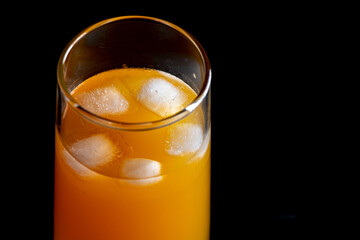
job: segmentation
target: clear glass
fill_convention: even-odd
[[[209,240],[210,220],[210,128],[210,89],[211,73],[209,61],[203,48],[190,34],[173,24],[159,19],[141,16],[127,16],[109,19],[90,26],[75,37],[64,50],[60,58],[57,71],[58,82],[55,153],[54,237],[55,240],[95,239],[110,240],[116,239],[137,240]],[[79,103],[72,93],[84,81],[97,74],[114,69],[135,69],[153,69],[168,73],[182,80],[196,93],[196,97],[182,109],[174,114],[150,121],[120,121],[95,113]],[[87,162],[98,157],[104,159],[116,152],[122,162],[107,173],[99,171]],[[145,171],[144,175],[134,174],[122,175],[117,173],[124,171],[125,162],[130,162],[127,166],[134,173]],[[84,162],[82,158],[90,158]]]

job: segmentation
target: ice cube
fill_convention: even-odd
[[[209,147],[210,142],[210,138],[211,134],[210,129],[204,137],[203,143],[202,143],[200,148],[197,150],[196,155],[189,159],[187,163],[189,164],[195,162],[196,162],[202,159],[205,155],[206,154]]]
[[[116,149],[115,146],[109,138],[102,134],[97,134],[78,141],[72,144],[69,148],[70,152],[75,158],[86,166],[90,168],[94,168],[102,166],[109,163],[113,160],[116,153]]]
[[[122,93],[113,86],[107,86],[105,87],[97,88],[89,92],[83,93],[76,97],[80,104],[82,106],[89,111],[98,115],[111,114],[109,115],[120,114],[125,113],[129,108],[129,103]]]
[[[181,123],[170,129],[168,134],[168,138],[166,141],[166,147],[165,149],[168,154],[175,156],[183,156],[190,153],[195,153],[201,147],[203,140],[203,130],[201,126],[197,124],[191,123]]]
[[[140,179],[156,177],[156,176],[160,175],[161,171],[161,163],[158,162],[153,160],[142,158],[129,158],[124,160],[121,168],[120,169],[120,176],[122,177],[134,179]]]
[[[174,114],[181,110],[185,106],[183,106],[187,99],[185,94],[179,89],[165,79],[157,78],[152,78],[143,85],[140,89],[137,95],[137,100],[149,110],[154,112],[162,117],[166,117]]]
[[[77,174],[78,175],[82,177],[93,177],[98,175],[97,173],[91,170],[80,163],[64,148],[62,152],[65,161],[71,169],[75,171]]]

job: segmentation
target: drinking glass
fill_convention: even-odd
[[[203,48],[194,37],[179,27],[166,21],[150,17],[140,16],[125,16],[105,20],[88,27],[71,40],[62,53],[57,68],[58,85],[57,90],[55,149],[54,224],[54,240],[77,240],[82,239],[93,240],[112,240],[116,239],[139,240],[209,240],[210,220],[210,92],[211,72],[209,60]],[[72,93],[78,86],[91,77],[103,72],[115,69],[152,69],[170,74],[182,80],[196,93],[195,99],[181,110],[171,115],[152,121],[119,121],[98,114],[79,103]],[[93,168],[81,159],[110,158],[115,154],[125,162],[131,162],[126,166],[134,173],[145,171],[144,175],[135,174],[121,175],[121,166],[116,164],[108,174]],[[169,167],[161,169],[160,163]]]

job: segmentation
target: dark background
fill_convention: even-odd
[[[144,15],[160,18],[171,22],[190,32],[204,46],[212,66],[212,197],[211,240],[233,239],[237,236],[284,236],[288,239],[294,239],[298,234],[297,225],[297,202],[298,196],[297,167],[307,146],[301,137],[304,121],[301,112],[301,99],[307,98],[299,90],[302,84],[302,73],[306,66],[301,56],[306,39],[302,36],[302,23],[307,17],[299,11],[299,6],[264,4],[258,3],[251,6],[242,4],[227,5],[211,4],[195,6],[181,2],[169,2],[165,5],[136,3],[131,5],[123,3],[111,4],[104,3],[77,5],[59,2],[48,6],[31,4],[23,6],[24,12],[17,12],[6,20],[3,50],[8,51],[6,72],[11,79],[3,79],[3,92],[14,88],[16,92],[4,109],[8,114],[2,120],[11,124],[16,131],[10,131],[7,147],[11,160],[4,166],[6,198],[5,211],[11,211],[6,220],[15,239],[27,236],[39,239],[52,239],[53,175],[56,72],[57,62],[64,47],[81,30],[101,20],[124,15]],[[14,181],[14,168],[17,175]]]

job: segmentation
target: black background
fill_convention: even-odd
[[[180,2],[170,2],[166,4],[146,3],[129,4],[125,3],[86,3],[86,5],[59,2],[48,6],[31,4],[23,5],[23,12],[16,12],[4,20],[2,44],[7,64],[3,72],[12,79],[3,76],[3,94],[16,89],[6,99],[3,118],[9,128],[5,150],[10,151],[4,169],[5,211],[10,213],[6,220],[15,239],[27,236],[39,239],[52,239],[53,178],[56,71],[57,62],[64,47],[80,31],[97,22],[108,18],[126,15],[144,15],[160,18],[171,22],[190,32],[204,46],[212,66],[212,195],[211,240],[232,239],[243,236],[284,236],[288,239],[293,239],[299,234],[296,227],[298,190],[297,181],[297,168],[307,144],[300,138],[304,120],[301,114],[300,88],[302,84],[302,72],[306,65],[301,57],[303,49],[302,23],[307,17],[298,10],[299,6],[264,4],[259,3],[251,6],[237,3],[232,5],[213,3],[199,4]]]

